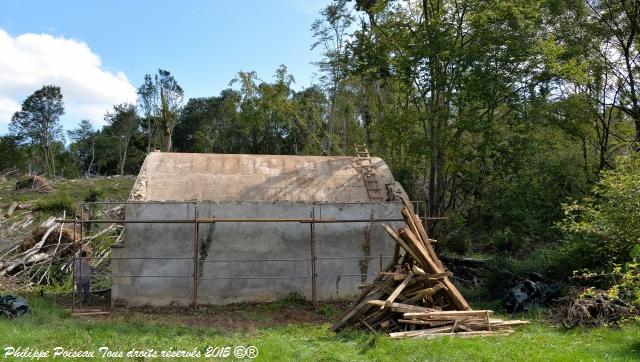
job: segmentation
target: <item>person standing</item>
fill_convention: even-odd
[[[82,303],[86,305],[88,301],[90,285],[89,278],[92,272],[92,268],[89,264],[88,259],[88,253],[86,250],[82,250],[79,257],[75,258],[74,263],[74,279],[76,290],[78,294],[82,293]]]

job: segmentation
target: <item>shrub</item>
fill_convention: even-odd
[[[603,173],[601,181],[595,187],[593,196],[564,206],[566,218],[560,225],[569,239],[568,245],[575,250],[575,257],[587,271],[577,275],[581,278],[590,281],[592,285],[599,283],[607,289],[610,297],[623,299],[640,307],[640,267],[638,262],[640,258],[640,156],[632,154],[617,159],[617,168]]]
[[[606,266],[610,269],[615,264],[623,264],[631,260],[631,251],[635,246],[640,245],[640,156],[634,154],[617,158],[617,169],[603,172],[602,179],[595,187],[592,196],[564,206],[565,219],[559,226],[565,233],[582,260],[586,263],[585,267]]]
[[[86,202],[96,202],[104,198],[106,193],[104,189],[98,188],[92,188],[90,189],[89,189],[84,198],[85,203]]]
[[[41,200],[36,203],[34,210],[57,215],[63,213],[65,210],[68,216],[75,216],[75,203],[68,195],[64,195],[54,197]]]

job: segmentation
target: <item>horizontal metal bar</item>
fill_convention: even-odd
[[[83,205],[104,204],[108,205],[113,204],[134,204],[132,205],[141,204],[186,204],[191,205],[196,204],[200,204],[204,205],[213,204],[236,203],[237,202],[254,204],[259,203],[271,203],[273,202],[264,200],[260,201],[244,201],[240,200],[236,201],[219,202],[199,201],[153,201],[155,200],[143,201],[129,200],[127,201],[107,201],[85,202],[77,202],[76,205]],[[311,203],[299,202],[291,202],[298,204],[312,206],[320,206],[318,207],[333,205],[376,205],[381,203],[379,202],[324,202],[326,203],[318,202]],[[401,204],[401,201],[385,201],[385,203],[392,204]]]
[[[323,278],[332,277],[356,277],[369,276],[374,277],[378,275],[376,274],[318,274],[318,277],[325,277]]]
[[[283,259],[240,259],[218,260],[199,260],[202,262],[216,263],[237,262],[279,262],[302,261],[309,261],[314,259],[312,258],[288,258]],[[316,257],[317,260],[323,260],[346,259],[379,259],[381,256],[345,256],[343,257]],[[393,258],[393,256],[382,256],[382,258],[387,259]]]
[[[193,275],[111,275],[112,278],[124,278],[128,277],[143,278],[188,278],[193,278]]]
[[[313,260],[310,258],[295,258],[293,259],[242,259],[220,260],[199,260],[200,262],[209,263],[217,263],[238,262],[283,262],[302,261],[306,261]]]
[[[206,280],[237,280],[235,279],[244,280],[269,280],[276,279],[274,280],[289,279],[308,279],[313,277],[311,276],[284,276],[280,277],[272,276],[249,276],[245,277],[232,276],[228,277],[216,277],[198,278],[199,281]],[[321,277],[325,278],[332,277],[346,277],[377,276],[377,274],[318,274],[317,277]]]
[[[90,259],[101,259],[122,260],[148,260],[146,259],[155,260],[193,260],[193,257],[102,257],[104,258],[98,257],[83,257],[81,258]]]
[[[239,259],[217,260],[199,260],[200,262],[209,263],[247,262],[280,262],[303,261],[314,260],[311,258],[283,258],[281,259]],[[117,260],[187,260],[191,261],[194,257],[82,257],[91,260],[99,259],[100,260],[104,259]],[[316,260],[352,259],[379,259],[380,256],[333,256],[329,257],[317,257]],[[393,256],[382,256],[383,259],[388,259],[393,258]]]
[[[204,280],[233,280],[237,279],[246,280],[260,280],[267,279],[265,280],[278,279],[304,279],[313,278],[310,276],[286,276],[280,277],[258,276],[253,276],[251,277],[216,277],[202,278],[198,278],[199,281]]]
[[[152,224],[156,223],[161,224],[193,224],[195,220],[173,220],[168,219],[164,220],[56,220],[57,223],[68,223],[89,224],[113,224]]]
[[[198,204],[198,201],[119,201],[121,202],[115,201],[99,201],[95,202],[78,202],[77,205],[115,205],[138,204],[182,204],[189,205]]]
[[[329,259],[327,260],[336,259],[379,259],[380,255],[376,256],[346,256],[342,257],[338,256],[334,257],[317,257],[317,259]],[[393,256],[382,256],[383,259],[386,259],[393,258]]]
[[[201,224],[229,222],[285,222],[308,223],[358,223],[381,222],[395,222],[404,221],[404,219],[393,219],[389,218],[379,219],[320,219],[298,218],[284,218],[280,219],[272,218],[212,218],[208,219],[160,219],[138,220],[64,220],[60,219],[55,221],[59,223],[68,223],[91,224],[91,223],[102,224],[112,223],[117,224],[192,224],[196,223]]]
[[[299,222],[304,223],[358,223],[381,222],[395,222],[404,221],[404,219],[396,218],[379,218],[374,219],[343,219],[339,220],[333,219],[314,219],[316,220],[308,219]]]

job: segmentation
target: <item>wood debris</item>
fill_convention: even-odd
[[[47,180],[41,176],[33,175],[23,179],[16,181],[16,185],[15,190],[20,191],[32,191],[44,193],[53,191],[49,184]]]
[[[464,297],[450,279],[453,275],[447,271],[436,254],[432,244],[435,241],[429,238],[420,218],[414,214],[410,205],[406,203],[402,213],[405,220],[405,225],[397,229],[387,225],[383,225],[389,236],[397,242],[393,261],[371,282],[361,287],[363,291],[359,298],[351,306],[330,328],[333,332],[348,327],[374,331],[385,331],[393,338],[434,338],[446,336],[470,337],[509,334],[513,332],[512,327],[528,323],[528,321],[495,319],[491,317],[493,310],[472,310]]]
[[[6,280],[19,278],[24,285],[34,285],[51,284],[53,280],[51,270],[57,268],[63,273],[70,273],[70,268],[73,256],[82,248],[89,251],[93,249],[94,244],[102,238],[116,238],[116,242],[122,237],[123,227],[116,224],[106,224],[104,228],[100,229],[91,236],[85,236],[80,241],[80,229],[74,230],[73,224],[58,223],[55,217],[50,217],[42,222],[24,239],[8,246],[0,251],[0,280]],[[100,264],[108,255],[109,247],[103,250],[97,250]]]
[[[599,290],[574,290],[567,296],[559,299],[556,307],[551,310],[551,320],[557,324],[561,324],[568,329],[580,326],[583,327],[594,327],[606,325],[614,325],[626,319],[631,319],[640,315],[640,311],[632,305],[620,299],[609,296],[607,291]]]
[[[8,208],[6,214],[5,212],[5,217],[11,217],[18,206],[18,204],[17,202],[13,202]]]

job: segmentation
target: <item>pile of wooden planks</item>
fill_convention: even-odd
[[[392,263],[371,282],[361,286],[363,292],[347,311],[330,327],[333,332],[348,326],[366,330],[388,332],[392,338],[407,338],[449,336],[481,336],[513,333],[511,327],[527,323],[526,321],[491,319],[492,310],[472,310],[464,297],[450,279],[451,273],[447,272],[437,256],[432,244],[435,240],[430,239],[418,216],[414,214],[410,205],[406,203],[402,213],[406,224],[398,229],[383,225],[388,234],[396,241],[396,250]]]

